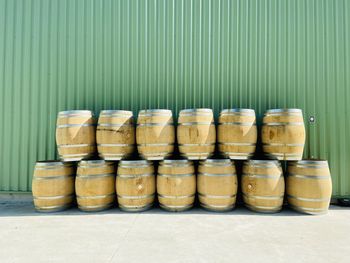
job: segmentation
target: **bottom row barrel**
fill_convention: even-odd
[[[158,172],[156,177],[153,163],[145,160],[123,160],[119,162],[116,177],[114,163],[101,160],[92,160],[79,162],[74,181],[75,169],[73,164],[56,161],[37,162],[34,173],[32,187],[35,207],[39,211],[58,211],[70,207],[75,200],[74,193],[79,208],[84,211],[100,211],[113,206],[117,199],[120,209],[127,211],[143,211],[148,209],[153,205],[157,191],[160,206],[164,209],[171,211],[183,211],[192,207],[197,193],[200,205],[207,210],[216,211],[229,211],[235,207],[237,191],[237,177],[234,163],[228,159],[209,159],[199,162],[198,170],[196,174],[192,160],[164,160],[159,163]],[[329,206],[332,189],[331,179],[327,161],[311,160],[305,161],[292,162],[288,168],[289,173],[287,178],[286,187],[288,202],[292,208],[298,211],[311,214],[321,214],[327,212]],[[278,161],[270,160],[249,160],[244,163],[241,184],[243,199],[246,206],[253,211],[271,213],[280,211],[284,202],[285,183],[281,166]]]
[[[285,189],[285,184],[282,169],[280,164],[278,161],[268,160],[250,160],[245,163],[243,167],[242,182],[242,193],[244,202],[247,207],[253,211],[271,213],[280,211],[282,208]]]
[[[153,205],[155,197],[156,189],[155,177],[153,164],[144,160],[139,160],[137,161],[120,161],[119,164],[118,171],[116,179],[116,190],[118,199],[118,203],[121,210],[128,211],[143,211],[149,209]]]
[[[106,162],[102,160],[93,160],[89,161],[83,161],[79,162],[77,170],[77,174],[75,184],[77,203],[79,208],[84,211],[100,211],[109,208],[114,205],[115,197],[115,179],[114,164],[110,162]]]
[[[70,207],[75,199],[75,191],[74,187],[75,173],[75,168],[72,163],[65,163],[58,161],[40,161],[36,163],[32,183],[32,188],[34,205],[37,211],[46,212],[51,212],[60,211]]]

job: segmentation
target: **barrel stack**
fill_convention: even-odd
[[[285,194],[290,207],[297,211],[310,214],[322,214],[327,212],[332,192],[332,183],[327,160],[302,160],[306,136],[302,110],[298,109],[271,109],[266,111],[262,120],[261,137],[263,154],[256,155],[258,133],[256,115],[253,109],[234,108],[221,110],[216,128],[212,109],[201,108],[180,110],[176,127],[171,109],[147,109],[139,111],[135,128],[132,110],[105,110],[101,111],[96,125],[92,110],[75,110],[59,112],[57,117],[56,140],[60,161],[38,161],[35,166],[32,184],[34,204],[37,211],[50,212],[63,210],[77,203],[79,209],[86,211],[100,211],[118,205],[121,210],[128,212],[139,212],[152,208],[157,196],[160,207],[168,211],[184,211],[193,207],[197,195],[200,206],[210,211],[222,212],[232,210],[236,205],[239,179],[244,204],[251,210],[258,212],[273,213],[282,210]],[[242,174],[237,173],[236,166],[237,162],[242,169]],[[286,164],[286,180],[283,174],[283,164]],[[216,142],[218,147],[215,153]]]

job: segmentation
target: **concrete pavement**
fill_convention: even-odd
[[[350,262],[350,209],[333,206],[327,215],[319,216],[307,216],[285,209],[281,213],[269,215],[253,213],[242,207],[228,213],[213,213],[197,208],[181,213],[165,212],[157,208],[141,213],[123,213],[118,208],[98,213],[83,213],[74,208],[60,213],[48,214],[36,213],[30,203],[13,203],[9,204],[0,204],[0,263],[15,262],[85,262],[167,262],[269,262]]]

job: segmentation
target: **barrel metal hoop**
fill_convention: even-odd
[[[139,196],[134,195],[136,196],[124,195],[120,195],[118,194],[117,196],[118,198],[127,199],[135,200],[140,199],[146,199],[155,197],[155,194],[152,194]]]
[[[76,160],[75,158],[71,158],[72,157],[76,157],[76,158],[80,157],[82,158],[92,156],[94,155],[91,153],[79,153],[75,154],[66,154],[60,155],[60,158],[64,160],[65,162],[68,159],[70,159],[65,157],[70,157],[70,158]]]
[[[255,111],[254,109],[242,108],[233,108],[231,109],[225,109],[221,110],[220,115],[223,114],[254,114],[255,117]]]
[[[291,164],[292,165],[296,164],[301,166],[305,166],[308,167],[310,165],[314,166],[318,166],[322,167],[324,166],[328,166],[328,161],[326,160],[314,160],[310,159],[312,160],[301,160]]]
[[[160,207],[168,211],[184,211],[189,209],[193,207],[193,204],[185,205],[177,205],[179,206],[173,205],[164,205],[160,203]]]
[[[93,212],[101,211],[109,208],[113,206],[113,202],[109,202],[111,203],[100,205],[88,205],[90,206],[84,205],[79,205],[78,203],[78,208],[83,211],[90,212],[90,211]]]
[[[301,200],[299,201],[314,202],[323,202],[330,201],[330,198],[309,198],[299,197],[292,195],[288,194],[287,197],[292,199]]]
[[[153,203],[145,205],[142,206],[130,205],[123,205],[119,204],[119,208],[124,211],[129,212],[140,212],[150,209],[153,205]]]
[[[198,194],[200,197],[211,198],[215,199],[230,198],[235,198],[236,196],[236,194],[232,195],[211,195],[205,194],[198,192]]]
[[[69,204],[53,206],[36,206],[35,204],[35,209],[39,212],[59,212],[67,209],[71,207],[71,203],[69,203]]]
[[[102,110],[99,116],[102,117],[131,117],[133,116],[133,112],[132,111],[124,110]]]
[[[85,116],[93,116],[93,112],[89,110],[69,110],[65,111],[60,111],[58,114],[59,118],[60,117],[74,116],[72,115],[76,116],[80,116],[78,117]]]
[[[115,196],[115,193],[109,193],[111,194],[102,195],[86,196],[78,196],[78,195],[76,196],[78,200],[79,199],[98,199],[112,197],[110,196]]]
[[[153,173],[144,173],[140,174],[117,174],[117,177],[128,179],[135,179],[139,177],[146,177],[155,176],[155,174]]]
[[[243,197],[250,199],[255,199],[270,200],[280,200],[284,198],[284,195],[278,196],[261,196],[251,195],[243,193],[242,192]]]
[[[280,162],[276,160],[250,160],[246,163],[249,164],[250,166],[267,167],[276,167],[280,166]]]
[[[135,145],[133,144],[97,144],[97,146],[104,147],[129,147]]]
[[[214,143],[196,143],[198,144],[194,143],[196,144],[178,144],[178,146],[190,147],[201,146],[212,146],[216,144]],[[188,154],[190,153],[185,153]]]
[[[71,195],[67,195],[53,196],[33,196],[33,199],[36,200],[54,200],[66,198],[74,198],[75,195],[73,194],[69,194]]]
[[[201,161],[200,164],[201,166],[212,167],[219,167],[224,166],[222,167],[232,166],[233,164],[231,160],[227,158],[224,158],[220,159],[206,159],[205,161]]]
[[[210,153],[200,153],[197,152],[193,153],[183,153],[180,155],[188,159],[189,160],[205,160],[212,154]]]
[[[175,196],[163,195],[158,193],[158,197],[170,199],[182,199],[195,197],[195,194],[189,195]]]
[[[137,146],[144,147],[150,147],[165,146],[172,146],[175,144],[173,143],[140,143],[142,144],[137,144]],[[152,154],[151,152],[150,154]]]
[[[57,148],[73,148],[86,147],[95,146],[95,144],[70,144],[68,145],[57,145]]]
[[[61,125],[56,125],[56,128],[64,128],[79,127],[83,127],[96,126],[96,124],[59,124]]]
[[[303,169],[326,169],[330,167],[326,164],[327,165],[305,165],[293,164],[289,164],[289,167],[295,167]]]
[[[167,152],[156,152],[156,153],[140,154],[141,156],[147,160],[152,161],[160,161],[167,157],[171,155],[171,153]]]
[[[193,164],[162,164],[158,167],[172,168],[185,167],[193,167]]]
[[[121,157],[128,156],[131,154],[129,153],[110,153],[102,152],[104,153],[99,153],[99,156],[103,158],[108,161],[110,159],[106,159],[106,158],[111,157]],[[113,159],[112,159],[109,161],[113,161]]]
[[[226,152],[221,152],[222,154],[227,155],[230,159],[235,160],[247,160],[253,156],[253,154],[247,153],[242,153]]]
[[[270,109],[266,111],[266,114],[272,114],[289,113],[300,113],[298,114],[302,113],[302,110],[297,108],[281,108],[279,109]]]
[[[97,127],[131,127],[134,125],[131,123],[124,123],[120,124],[110,123],[99,123],[98,122]]]
[[[213,125],[216,123],[212,122],[185,122],[181,123],[178,123],[178,126],[188,126],[203,125]]]
[[[37,176],[36,175],[31,179],[36,180],[47,180],[64,179],[69,179],[74,177],[75,175],[76,174],[71,174],[69,175],[60,175],[44,176]]]
[[[85,169],[96,168],[107,168],[114,165],[114,164],[111,160],[111,165],[107,164],[97,165],[90,165],[92,166],[86,165],[79,165],[78,167]]]
[[[282,176],[282,174],[278,175],[262,174],[247,174],[243,173],[242,176],[243,177],[261,178],[265,178],[280,179]]]
[[[145,127],[149,126],[150,127],[159,126],[163,127],[168,126],[174,126],[173,122],[168,122],[164,123],[160,122],[158,123],[137,123],[137,125],[135,126],[140,127]]]
[[[59,168],[59,169],[63,167],[72,167],[75,165],[71,164],[62,162],[58,160],[54,160],[56,161],[37,161],[35,165],[35,167],[40,167],[41,170],[41,168],[50,169]]]
[[[200,202],[200,206],[204,207],[203,208],[208,210],[211,211],[223,212],[232,210],[235,206],[236,205],[221,205],[205,204]]]
[[[290,173],[289,172],[288,177],[292,177],[306,179],[324,180],[328,180],[332,178],[328,175],[323,176],[311,175],[303,175]]]
[[[47,167],[43,166],[42,167],[38,166],[40,167],[35,166],[35,170],[37,171],[38,170],[56,170],[60,171],[59,170],[71,169],[75,166],[71,165],[62,165],[58,166],[58,165],[56,166],[45,166]]]
[[[138,115],[139,117],[142,116],[142,117],[147,116],[172,116],[172,111],[168,109],[148,109],[144,110],[140,110]]]
[[[272,206],[274,207],[268,206],[260,206],[254,205],[254,206],[247,204],[245,204],[245,206],[254,211],[261,212],[272,213],[279,212],[282,208],[282,206]]]
[[[133,168],[131,169],[144,168],[148,168],[153,166],[149,165],[137,165],[139,166],[133,165],[129,165],[119,164],[119,166],[117,167],[122,168],[130,169]]]
[[[286,156],[290,157],[295,156],[300,156],[303,154],[301,153],[266,153],[267,156],[283,156],[281,157]]]
[[[217,144],[222,145],[226,145],[231,146],[229,145],[238,146],[256,146],[256,143],[249,143],[233,142],[220,142]]]
[[[269,164],[271,165],[266,165],[260,164],[262,165],[256,164],[245,164],[245,167],[258,168],[279,168],[277,169],[281,168],[281,166],[276,164],[277,165]]]
[[[194,173],[188,174],[160,174],[160,173],[156,176],[163,177],[173,177],[171,178],[178,177],[188,177],[195,176],[195,175]]]
[[[297,206],[289,204],[290,207],[297,211],[305,213],[314,214],[326,214],[328,211],[328,207],[326,208],[313,208]]]
[[[218,124],[219,126],[223,125],[236,126],[256,126],[256,123],[254,122],[219,122]]]
[[[269,123],[263,123],[262,126],[304,126],[304,122],[271,122]]]
[[[225,174],[209,173],[199,173],[196,175],[201,176],[206,176],[217,177],[215,176],[224,177],[228,176],[231,177],[235,177],[238,175],[230,173],[229,174]]]
[[[262,145],[267,146],[281,146],[296,147],[302,147],[304,146],[303,142],[302,144],[293,143],[295,144],[281,143],[265,143]]]
[[[77,174],[76,178],[83,179],[93,178],[96,179],[103,177],[112,177],[116,175],[113,173],[108,173],[106,174],[93,174],[83,175]]]

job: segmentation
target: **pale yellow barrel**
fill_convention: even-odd
[[[245,160],[250,158],[254,155],[256,147],[257,137],[256,117],[254,109],[226,109],[221,111],[219,118],[218,128],[218,148],[220,153],[225,156],[231,159],[240,160]]]
[[[156,182],[153,163],[145,160],[123,160],[119,162],[116,181],[116,191],[118,199],[119,209],[130,212],[137,212],[144,211],[152,207],[154,202],[156,189]]]
[[[287,199],[290,206],[297,211],[309,214],[324,214],[328,212],[332,193],[332,182],[327,160],[301,160],[303,161],[291,162],[288,167],[288,174],[286,186]]]
[[[210,109],[188,109],[180,111],[178,120],[177,133],[177,138],[179,149],[180,154],[184,157],[191,160],[196,160],[205,159],[212,155],[215,149],[216,135],[216,130],[214,122],[213,111]]]
[[[285,184],[282,169],[280,163],[274,160],[249,160],[244,163],[241,186],[242,188],[243,199],[246,206],[253,211],[269,213],[277,212],[282,209],[285,189]]]
[[[107,162],[103,160],[92,160],[88,161],[83,161],[79,162],[77,172],[76,180],[75,185],[78,208],[85,211],[100,211],[109,208],[114,205],[115,195],[115,168],[113,162]]]
[[[172,154],[174,150],[175,138],[175,131],[172,114],[171,110],[161,109],[155,109],[151,110],[141,110],[139,113],[137,122],[136,135],[137,146],[139,154],[145,159],[150,160],[162,160],[166,157]]]
[[[196,188],[196,180],[194,167],[192,162],[187,160],[165,160],[160,163],[158,168],[157,183],[158,200],[161,208],[170,211],[182,211],[192,208],[195,198]]]
[[[66,161],[77,161],[89,158],[94,155],[96,150],[95,135],[95,123],[92,112],[87,110],[73,110],[71,111],[63,111],[58,113],[57,123],[56,128],[56,141],[59,155],[61,160]]]
[[[263,118],[262,135],[263,150],[267,156],[281,160],[301,160],[302,158],[305,141],[305,130],[302,111],[299,109],[274,109],[266,111],[264,118]]]
[[[65,163],[58,161],[38,161],[35,166],[32,182],[32,189],[34,204],[37,211],[44,212],[54,212],[66,209],[70,207],[75,199],[74,181],[75,179],[75,167],[73,163]]]
[[[129,156],[133,153],[135,146],[135,128],[133,122],[133,115],[132,111],[116,110],[103,110],[100,114],[97,127],[96,136],[96,140],[98,152],[100,157],[106,160],[120,160]]]
[[[212,211],[216,211],[220,212],[232,210],[235,207],[237,190],[237,181],[236,170],[234,165],[232,161],[228,159],[209,159],[200,162],[198,169],[197,180],[197,188],[200,205],[204,208]]]

